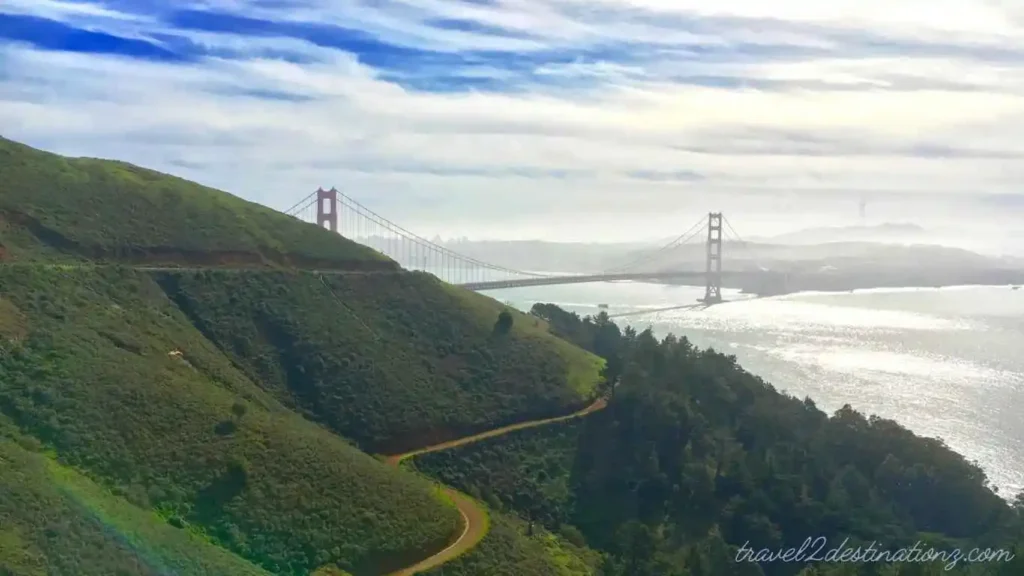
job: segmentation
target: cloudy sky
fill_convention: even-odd
[[[688,226],[699,213],[722,209],[737,226],[753,233],[830,221],[855,221],[862,198],[874,217],[892,219],[933,214],[1013,214],[1024,222],[1024,0],[263,0],[1,0],[0,5],[0,135],[66,154],[118,158],[184,176],[281,209],[321,186],[336,186],[368,206],[416,231],[475,236],[573,238],[599,233],[609,239],[664,235]]]

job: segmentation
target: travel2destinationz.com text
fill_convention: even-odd
[[[736,561],[761,563],[780,562],[815,563],[866,563],[871,562],[894,563],[924,563],[943,562],[946,570],[954,569],[959,563],[1006,562],[1013,560],[1014,554],[1008,551],[999,549],[977,548],[964,552],[958,549],[948,550],[939,550],[929,547],[925,547],[918,541],[911,547],[892,550],[882,550],[875,541],[866,546],[848,547],[849,539],[844,540],[839,546],[827,549],[828,541],[824,536],[817,538],[807,538],[799,548],[773,550],[765,549],[756,550],[749,547],[749,542],[744,543],[737,552]]]

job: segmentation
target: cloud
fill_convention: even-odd
[[[804,207],[808,219],[853,208],[863,195],[880,195],[931,208],[937,197],[974,207],[1019,206],[998,196],[1020,194],[1024,131],[1024,25],[1018,12],[997,2],[947,0],[941,10],[917,0],[807,2],[734,0],[711,4],[687,0],[222,0],[6,0],[0,7],[0,128],[6,136],[67,154],[114,157],[179,174],[276,207],[286,207],[319,185],[335,185],[393,219],[425,233],[584,235],[606,218],[619,218],[615,236],[670,235],[676,223],[711,209],[747,211],[751,222],[772,211]]]

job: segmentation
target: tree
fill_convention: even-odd
[[[514,321],[513,317],[507,310],[503,310],[498,316],[498,318],[494,326],[494,333],[502,335],[506,334],[511,331]]]

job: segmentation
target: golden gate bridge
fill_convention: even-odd
[[[721,212],[712,212],[702,217],[685,232],[662,246],[635,257],[631,261],[603,271],[587,274],[570,274],[517,270],[461,254],[412,232],[371,210],[349,196],[333,188],[326,190],[321,188],[301,200],[284,213],[338,233],[349,239],[381,252],[407,269],[426,271],[446,282],[476,291],[521,287],[617,281],[671,282],[681,284],[701,285],[705,287],[704,304],[722,303],[721,291],[723,283],[741,281],[754,275],[764,275],[767,270],[722,271],[723,238],[738,246],[745,245]],[[705,247],[703,268],[683,268],[672,258],[678,256],[680,247],[702,241]]]

